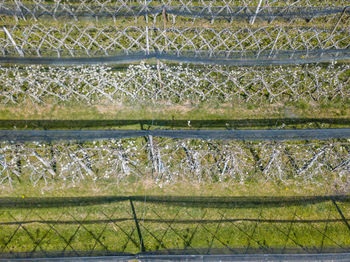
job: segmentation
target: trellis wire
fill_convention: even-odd
[[[252,181],[269,182],[287,185],[291,183],[298,185],[312,184],[316,186],[332,185],[346,191],[350,184],[350,147],[348,142],[331,140],[319,141],[314,143],[306,142],[293,143],[289,142],[234,142],[213,140],[207,141],[196,139],[175,139],[151,137],[139,138],[73,143],[56,142],[46,143],[32,142],[27,144],[2,142],[0,152],[1,159],[0,166],[0,184],[7,184],[11,185],[18,180],[25,180],[35,185],[40,184],[47,184],[66,183],[75,185],[85,181],[100,181],[112,179],[117,182],[130,181],[131,177],[143,180],[147,179],[161,186],[178,181],[184,181],[214,183],[218,182],[246,184]]]
[[[148,15],[159,15],[164,12],[168,15],[182,16],[194,18],[217,19],[225,19],[230,21],[239,19],[248,21],[254,17],[258,19],[266,20],[271,22],[276,19],[292,19],[299,18],[309,20],[318,17],[340,14],[344,12],[344,7],[322,7],[292,6],[276,7],[264,6],[256,12],[257,7],[245,6],[232,6],[228,5],[224,6],[193,6],[181,5],[177,6],[167,5],[129,5],[125,4],[115,5],[89,5],[85,3],[78,5],[70,5],[57,3],[55,4],[46,4],[41,2],[32,4],[22,3],[18,5],[11,3],[0,3],[0,15],[13,16],[21,18],[25,17],[34,19],[47,18],[53,19],[64,18],[78,19],[82,17],[101,18],[133,17]],[[350,10],[345,10],[345,12],[350,12]]]
[[[190,28],[184,29],[170,28],[163,30],[154,27],[147,30],[133,26],[122,29],[107,27],[101,28],[92,26],[80,28],[73,24],[66,24],[63,29],[35,24],[27,27],[18,26],[4,27],[5,31],[13,37],[0,39],[2,57],[0,63],[64,64],[125,63],[154,58],[170,60],[181,62],[247,65],[294,64],[325,62],[349,59],[349,39],[350,35],[347,29],[334,31],[310,27],[301,28],[271,27],[267,26],[256,29],[250,28],[241,28],[236,30],[228,29],[219,30],[202,28]],[[24,58],[18,57],[19,51]]]
[[[258,101],[265,97],[271,101],[297,101],[301,99],[310,99],[314,100],[327,99],[346,99],[350,94],[350,66],[346,64],[340,65],[314,65],[287,67],[246,68],[219,66],[192,67],[188,65],[171,65],[160,63],[159,69],[149,64],[129,65],[126,70],[116,71],[111,67],[102,66],[70,67],[50,67],[46,69],[37,66],[23,67],[14,66],[8,67],[0,67],[0,84],[2,88],[0,99],[1,104],[30,102],[37,103],[62,103],[72,101],[82,102],[92,104],[149,101],[167,103],[183,103],[187,101],[218,101],[227,102],[233,99],[239,99],[243,101]]]
[[[349,34],[347,26],[339,29],[340,21],[350,8],[343,7],[338,10],[340,18],[332,30],[314,27],[297,27],[291,28],[283,26],[262,26],[257,29],[251,28],[250,26],[236,29],[190,28],[181,29],[173,27],[167,29],[165,19],[163,28],[158,28],[155,23],[157,14],[161,13],[165,16],[165,7],[157,7],[159,12],[154,13],[153,26],[149,26],[149,6],[146,1],[144,5],[129,8],[139,8],[140,12],[145,12],[145,26],[127,26],[122,29],[104,25],[102,29],[97,26],[83,26],[76,22],[65,24],[62,28],[45,26],[41,23],[30,25],[5,25],[3,29],[7,36],[0,40],[2,57],[0,63],[59,64],[128,63],[152,58],[194,63],[244,65],[295,64],[322,62],[330,62],[334,60],[344,60],[349,59]],[[17,18],[20,12],[24,20],[27,13],[38,9],[37,4],[42,10],[42,2],[27,6],[20,4],[16,1],[10,8],[18,7],[13,15]],[[250,15],[248,20],[255,19],[260,13],[264,14],[264,7],[260,7],[261,0],[257,9]],[[58,4],[50,6],[56,11],[67,6]],[[181,8],[190,12],[189,6],[181,1],[185,6]],[[201,6],[212,13],[211,5],[207,6]],[[118,7],[127,8],[129,4],[125,3]],[[92,7],[87,7],[85,2],[81,5],[92,11]],[[222,7],[214,7],[224,11],[228,8],[220,6]],[[273,20],[276,15],[266,14]],[[78,10],[82,6],[78,6],[72,9]],[[254,52],[247,55],[248,49]],[[19,55],[25,58],[14,58]],[[301,13],[299,9],[293,13]],[[91,58],[78,59],[86,56]],[[62,59],[68,56],[72,59]],[[101,5],[102,10],[107,6]],[[293,6],[289,8],[297,8]]]

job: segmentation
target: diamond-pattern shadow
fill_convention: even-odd
[[[117,197],[101,198],[98,204],[91,199],[80,198],[58,199],[42,198],[20,199],[8,198],[1,199],[0,244],[0,257],[76,256],[115,255],[130,255],[142,253],[157,254],[203,254],[304,253],[348,252],[350,248],[349,206],[350,200],[348,196],[310,197],[260,197],[212,198],[196,197],[159,197],[146,196],[142,197]]]

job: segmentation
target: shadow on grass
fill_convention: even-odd
[[[0,120],[0,129],[79,129],[102,128],[120,128],[138,125],[142,129],[149,129],[153,127],[182,128],[223,128],[227,129],[246,128],[274,127],[285,126],[308,125],[314,125],[318,126],[322,125],[335,126],[350,126],[350,118],[271,118],[269,119],[242,119],[202,120]]]
[[[310,196],[251,196],[229,197],[179,196],[104,196],[82,197],[27,197],[29,198],[3,197],[0,198],[0,209],[35,208],[68,207],[108,204],[129,201],[144,203],[147,198],[147,203],[162,204],[162,205],[175,206],[215,208],[251,208],[264,206],[265,207],[298,206],[320,203],[330,201],[334,201],[348,203],[350,202],[350,195],[344,194],[346,195],[332,195]]]

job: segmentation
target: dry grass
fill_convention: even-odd
[[[227,120],[242,119],[294,118],[345,118],[350,115],[350,103],[345,101],[331,102],[326,102],[304,101],[289,103],[246,103],[238,101],[234,101],[231,103],[227,103],[173,104],[161,103],[151,104],[103,104],[86,106],[81,104],[53,105],[22,104],[18,105],[0,105],[0,119],[5,120],[105,120],[210,120],[216,120],[223,119]]]
[[[156,195],[201,196],[284,196],[307,195],[321,195],[343,193],[347,192],[340,192],[334,187],[330,186],[316,187],[313,185],[305,185],[301,186],[291,184],[287,186],[282,186],[275,183],[271,183],[267,182],[262,185],[261,183],[247,183],[243,185],[238,183],[232,183],[228,184],[223,182],[211,183],[200,183],[192,181],[181,181],[169,184],[155,184],[153,180],[144,179],[137,182],[119,182],[111,180],[100,181],[93,183],[91,181],[87,182],[82,181],[78,184],[64,183],[57,183],[46,185],[42,182],[34,186],[28,184],[24,182],[20,183],[15,183],[12,188],[7,185],[0,185],[1,192],[0,196],[5,197],[11,196],[12,197],[31,197],[40,196],[53,197],[76,196],[114,195]]]

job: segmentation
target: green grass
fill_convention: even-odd
[[[339,214],[331,201],[312,205],[269,207],[243,208],[234,209],[226,208],[201,208],[155,204],[148,203],[146,198],[145,202],[135,202],[135,211],[138,218],[146,250],[184,249],[190,250],[204,248],[242,248],[243,252],[249,247],[251,252],[261,252],[261,248],[295,249],[299,252],[305,252],[301,246],[305,248],[307,253],[329,248],[350,247],[350,238],[344,222],[303,224],[297,223],[276,223],[234,222],[214,222],[202,224],[194,223],[173,223],[177,219],[186,220],[200,219],[215,220],[239,218],[284,219],[341,219]],[[26,221],[72,221],[67,224],[51,224],[51,226],[37,222],[25,224],[19,228],[3,252],[26,252],[43,250],[48,251],[61,251],[67,245],[66,241],[70,240],[70,244],[65,251],[75,250],[88,251],[92,249],[136,253],[140,251],[139,241],[129,201],[92,206],[22,209],[0,209],[1,215],[1,222]],[[314,195],[328,193],[324,190],[317,191],[311,188],[300,191],[292,187],[288,189],[267,184],[262,187],[256,183],[245,187],[240,185],[229,187],[223,184],[213,186],[203,185],[192,185],[188,183],[181,183],[164,188],[158,188],[145,183],[134,185],[118,185],[97,189],[98,185],[82,185],[78,188],[64,188],[45,192],[44,196],[139,195],[178,195],[233,196],[258,195],[280,196],[287,195]],[[4,246],[19,225],[1,226],[0,235],[0,248]],[[17,188],[2,195],[24,198],[38,195],[38,189],[25,187],[26,193],[22,195],[21,188]],[[107,220],[127,217],[127,221],[103,223],[94,223],[79,225],[80,221]],[[337,203],[346,217],[350,216],[349,204]],[[147,219],[162,219],[166,221],[151,222]],[[99,236],[100,243],[96,243],[94,237]],[[132,239],[128,241],[128,233]],[[35,249],[37,243],[41,244]]]
[[[348,230],[342,222],[327,224],[317,223],[311,224],[273,224],[261,223],[257,225],[251,222],[195,224],[175,224],[142,222],[142,219],[153,219],[162,218],[171,221],[175,218],[188,219],[256,218],[275,219],[340,219],[339,214],[332,203],[293,207],[222,209],[193,208],[155,205],[147,203],[135,203],[136,213],[139,219],[146,250],[160,250],[170,248],[188,249],[199,248],[222,248],[228,247],[258,249],[264,247],[295,248],[302,252],[301,246],[307,246],[308,250],[315,251],[331,247],[350,246],[350,239]],[[286,128],[337,127],[349,126],[350,101],[321,101],[301,100],[297,102],[284,102],[270,103],[263,99],[259,102],[244,102],[236,100],[228,103],[214,102],[171,104],[160,102],[154,104],[150,103],[88,105],[76,103],[53,105],[37,105],[21,103],[16,105],[0,105],[0,120],[76,120],[77,126],[72,127],[69,122],[51,123],[36,126],[35,122],[13,126],[8,122],[2,122],[0,128],[33,129],[55,129],[80,128],[79,124],[87,124],[82,120],[91,120],[90,125],[84,128],[106,128],[98,125],[98,120],[169,120],[170,125],[163,127],[170,128],[172,120],[216,120],[304,118],[327,118],[344,119],[348,122],[334,124],[314,122],[306,124],[289,124]],[[117,223],[80,225],[79,224],[55,225],[51,226],[35,222],[24,225],[0,225],[0,252],[19,252],[64,250],[105,250],[136,253],[140,251],[139,241],[129,202],[115,204],[85,207],[26,209],[0,209],[0,222],[38,220],[53,220],[74,221],[115,218],[128,218],[129,220]],[[180,181],[163,186],[156,185],[153,180],[122,183],[111,179],[92,183],[83,181],[78,184],[64,183],[45,184],[41,182],[34,186],[25,179],[12,185],[5,185],[0,186],[0,196],[22,198],[42,196],[47,197],[112,195],[143,195],[214,196],[275,196],[320,195],[339,193],[333,185],[325,185],[321,187],[292,184],[288,186],[271,183],[262,184],[253,182],[242,185],[235,183],[199,183],[191,181]],[[186,18],[177,18],[175,26],[169,21],[166,27],[203,27],[221,30],[225,28],[238,28],[247,26],[247,22],[237,22],[231,23],[217,20],[212,23],[200,19],[194,20]],[[94,24],[99,28],[108,26],[120,28],[136,24],[134,19],[117,19],[116,23],[101,19],[97,22],[85,20],[77,23],[81,29]],[[311,24],[301,20],[296,22],[298,26],[315,26],[332,30],[339,17],[314,19]],[[258,20],[251,28],[269,26],[272,31],[275,26],[288,25],[287,21],[275,21],[270,24]],[[45,26],[61,28],[61,20],[53,22],[41,19],[38,22]],[[112,124],[107,128],[141,128],[140,124]],[[346,217],[350,218],[350,209],[348,204],[339,204]],[[275,31],[271,39],[261,43],[262,48],[274,42],[279,31]],[[2,18],[1,26],[17,23],[15,19]],[[314,1],[314,3],[326,6],[330,3],[341,3],[341,1]],[[295,45],[302,42],[295,30],[288,37],[296,37]],[[34,21],[30,19],[26,21],[20,20],[19,25],[24,26],[32,25]],[[270,124],[265,126],[271,128],[280,128],[284,121]],[[339,27],[348,26],[350,21],[346,15]],[[141,17],[136,20],[139,26],[145,26],[145,19]],[[281,37],[276,48],[285,44],[287,40]],[[156,26],[163,27],[161,16],[156,22]],[[18,30],[12,33],[21,37],[23,31]],[[152,124],[147,123],[142,128],[155,128]],[[319,35],[324,41],[330,34]],[[204,37],[210,39],[215,35],[208,33]],[[127,38],[121,40],[126,46],[129,42]],[[99,243],[91,235],[100,236]],[[37,35],[32,38],[33,43],[39,39]],[[71,37],[77,37],[80,33],[74,32]],[[341,46],[349,45],[344,39]],[[166,37],[176,37],[169,32]],[[247,126],[251,128],[265,128],[265,127]],[[55,36],[59,38],[61,34],[56,32]],[[243,33],[237,37],[246,38]],[[180,46],[184,43],[179,41],[176,45]],[[192,31],[186,36],[194,36]],[[316,46],[319,40],[313,39]],[[5,243],[11,239],[6,248]],[[128,233],[132,239],[128,239]]]
[[[254,229],[255,224],[250,222],[226,223],[192,224],[172,224],[171,229],[168,229],[168,223],[149,223],[141,221],[140,225],[146,251],[170,249],[180,249],[213,248],[245,248],[258,249],[263,245],[266,249],[275,248],[294,248],[302,252],[300,245],[309,250],[320,250],[322,246],[327,248],[341,246],[348,247],[350,243],[346,226],[341,222],[333,223],[327,226],[325,237],[321,234],[325,231],[325,224],[317,223],[311,226],[307,224],[294,224],[290,232],[290,239],[287,237],[290,225],[281,223],[273,224],[261,223]],[[69,246],[66,250],[81,250],[91,251],[95,246],[95,250],[106,250],[133,253],[140,252],[139,240],[135,228],[135,222],[130,220],[122,222],[81,226],[76,235],[75,233],[80,224],[68,225],[54,225],[55,230],[66,240],[72,239]],[[246,217],[248,212],[251,217],[261,216],[266,217],[292,218],[295,213],[303,213],[302,208],[295,208],[287,210],[283,208],[278,208],[259,210],[240,209],[239,211],[214,209],[208,210],[188,208],[177,208],[167,207],[167,212],[162,211],[165,206],[152,206],[147,205],[145,218],[151,217],[148,213],[156,213],[152,217],[161,217],[172,221],[177,213],[183,219],[203,218],[203,214],[212,219],[219,219],[223,216],[227,218]],[[25,225],[27,231],[20,229],[5,250],[9,252],[32,252],[37,242],[41,240],[38,250],[53,251],[62,251],[66,245],[62,238],[58,237],[56,232],[47,225],[36,224]],[[111,216],[121,218],[131,218],[130,209],[127,203],[113,206],[103,206],[92,208],[75,208],[55,210],[41,210],[36,212],[39,218],[55,220],[58,216],[63,220],[88,220],[98,217],[102,209],[106,216],[101,218],[107,219]],[[7,240],[17,226],[7,226],[1,233],[2,242]],[[308,209],[332,209],[328,203],[323,205],[314,206]],[[17,217],[22,216],[26,213],[11,211],[11,215]],[[100,236],[100,243],[96,243],[90,232],[94,232],[95,236]],[[339,216],[333,208],[331,216]],[[131,232],[133,241],[128,241],[128,236]],[[137,211],[142,215],[142,207],[140,206]],[[282,216],[274,215],[276,213],[286,213]],[[298,215],[304,218],[307,215]],[[26,233],[30,231],[31,237]],[[318,216],[323,212],[319,211]]]
[[[100,105],[93,105],[87,106],[82,104],[48,105],[35,105],[31,104],[11,105],[4,105],[0,106],[0,120],[28,120],[27,122],[17,123],[3,121],[0,128],[11,129],[35,128],[42,129],[99,128],[103,128],[103,123],[108,128],[140,129],[141,125],[138,122],[129,124],[127,121],[117,121],[120,120],[143,120],[148,123],[141,126],[145,129],[152,128],[152,119],[153,121],[153,126],[157,127],[157,120],[163,120],[162,125],[166,128],[198,128],[199,126],[187,126],[187,121],[202,120],[201,127],[206,128],[210,128],[213,120],[232,120],[257,119],[263,120],[270,119],[275,119],[280,121],[272,121],[264,126],[271,128],[277,128],[283,125],[287,128],[309,128],[344,127],[349,126],[347,116],[350,115],[350,101],[336,101],[314,102],[302,100],[298,102],[276,103],[253,103],[236,101],[231,103],[213,103],[205,102],[196,104],[170,105],[166,103],[125,104],[117,105],[110,104]],[[228,127],[237,128],[265,128],[263,127],[250,122],[245,125],[243,120],[242,125],[233,122],[228,125],[220,121],[212,128],[224,128]],[[306,121],[311,118],[328,119],[334,119],[333,123],[330,121],[324,123],[320,122]],[[32,120],[48,120],[46,123],[37,123],[29,121]],[[50,122],[49,120],[74,120],[74,123],[67,121]],[[105,123],[102,120],[115,120],[115,122]],[[176,121],[184,120],[177,126]],[[302,119],[307,122],[303,124],[299,122]],[[17,110],[20,105],[21,110]],[[293,118],[296,122],[287,124],[293,122]],[[168,120],[169,124],[165,124]]]

